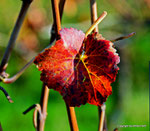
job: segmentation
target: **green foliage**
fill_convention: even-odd
[[[98,1],[98,14],[104,10],[108,11],[108,16],[100,26],[100,32],[105,37],[109,39],[134,31],[137,33],[134,37],[124,41],[118,42],[117,47],[119,47],[120,51],[124,50],[126,59],[124,63],[125,68],[120,65],[120,72],[117,81],[113,86],[113,93],[108,99],[106,103],[106,112],[108,125],[108,129],[112,130],[120,125],[146,125],[146,127],[137,127],[119,128],[119,131],[148,131],[149,127],[149,110],[148,97],[149,97],[148,80],[149,76],[148,71],[150,56],[150,50],[149,46],[150,38],[150,32],[149,28],[150,24],[147,24],[147,19],[150,20],[150,16],[137,17],[130,21],[121,16],[113,6],[108,2],[102,1]],[[40,79],[40,73],[36,67],[33,65],[27,69],[27,70],[15,83],[11,84],[0,84],[2,86],[8,91],[14,102],[13,104],[8,103],[1,91],[0,94],[0,122],[4,130],[5,131],[15,131],[13,130],[21,131],[34,130],[32,122],[33,111],[32,111],[25,115],[21,113],[34,103],[39,103],[41,92],[42,82],[38,79]],[[46,120],[46,126],[45,130],[69,131],[70,130],[68,121],[66,108],[64,103],[60,95],[56,92],[51,90],[49,99],[48,108],[48,116]],[[21,3],[19,0],[15,1],[9,0],[2,0],[0,6],[0,59],[1,59],[15,21],[18,14],[19,8],[21,7]],[[82,2],[77,3],[77,9],[76,13],[73,17],[69,16],[65,13],[63,17],[62,23],[64,27],[76,27],[85,31],[90,25],[90,11],[89,4],[86,0],[82,0]],[[86,130],[85,131],[97,130],[98,120],[98,116],[97,107],[92,105],[87,104],[79,108],[75,108],[79,126],[80,131]],[[12,55],[8,67],[7,71],[11,76],[17,72],[26,62],[23,58],[27,56],[20,55],[18,51],[17,45]],[[33,3],[31,7],[36,7],[46,12],[46,24],[52,24],[52,19],[50,2],[45,0],[45,1]],[[49,41],[49,40],[42,37],[38,31],[38,39],[40,39],[40,50],[47,44],[42,44]],[[135,10],[134,15],[140,13],[142,7],[139,8],[139,10]],[[123,57],[121,57],[121,61],[124,61]],[[125,71],[122,74],[121,71]]]

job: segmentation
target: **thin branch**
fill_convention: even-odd
[[[33,104],[33,105],[28,108],[28,109],[23,112],[24,115],[28,113],[30,111],[36,107],[36,104]]]
[[[104,103],[101,107],[102,112],[101,110],[101,116],[100,120],[99,127],[98,131],[103,131],[103,128],[105,116],[106,105]]]
[[[33,115],[33,124],[36,129],[37,129],[37,113],[39,113],[40,117],[41,120],[43,116],[42,114],[41,107],[39,104],[36,104],[36,105]]]
[[[23,22],[28,9],[32,1],[33,0],[23,0],[22,6],[17,20],[11,35],[10,39],[8,43],[8,45],[5,52],[1,62],[0,69],[0,73],[4,71],[6,68],[4,68],[6,64],[7,64],[10,57],[11,53],[13,49],[17,38],[21,27]]]
[[[18,79],[24,72],[33,62],[35,57],[31,59],[19,72],[12,77],[10,78],[6,78],[2,79],[3,83],[10,84],[8,83],[12,83]]]
[[[104,118],[103,131],[108,131],[107,126],[106,116],[105,114]],[[99,125],[100,123],[100,122],[102,111],[100,106],[98,106],[98,111],[99,121]],[[99,126],[98,130],[100,128]]]
[[[87,35],[91,33],[98,24],[106,17],[107,13],[105,10],[101,15],[92,25],[86,32],[85,35],[86,38],[87,36]]]
[[[60,19],[61,21],[62,18],[64,7],[66,0],[60,0],[59,5]],[[52,42],[54,41],[56,37],[55,36],[55,27],[54,22],[51,29],[51,34],[50,43],[54,43]]]
[[[106,118],[106,114],[105,116],[104,121],[103,131],[108,131]]]
[[[41,110],[41,106],[39,104],[35,104],[31,106],[30,107],[22,113],[24,114],[24,115],[28,113],[30,111],[35,108],[33,115],[33,123],[35,128],[37,128],[37,113],[39,113],[40,117],[41,120],[43,116]]]
[[[68,117],[70,125],[71,131],[79,131],[76,117],[74,107],[70,107],[66,104],[68,115]]]
[[[2,77],[0,74],[0,79],[2,82],[7,84],[15,82],[25,71],[33,62],[35,58],[34,56],[24,67],[23,65],[23,68],[13,76],[9,78],[5,77]],[[45,51],[45,49],[49,48],[50,46],[51,45],[48,46],[39,53],[41,53]]]
[[[55,30],[56,39],[59,39],[60,38],[59,33],[59,32],[61,29],[60,15],[59,10],[58,4],[58,0],[51,0],[53,13],[54,24]]]
[[[44,84],[43,85],[41,98],[41,102],[40,103],[43,117],[41,119],[38,114],[37,126],[37,130],[39,131],[43,131],[44,130],[45,122],[47,114],[47,107],[49,94],[49,90],[47,86]],[[59,39],[59,31],[61,28],[60,17],[58,5],[58,1],[56,0],[51,0],[52,4],[53,15],[55,28],[55,33],[56,39]]]
[[[44,131],[46,116],[47,118],[47,107],[49,94],[49,90],[47,86],[44,84],[43,85],[41,96],[40,107],[41,105],[41,110],[42,117],[39,116],[41,116],[39,113],[38,115],[37,126],[37,130],[40,131]]]
[[[135,35],[137,33],[133,32],[129,34],[128,35],[117,38],[113,40],[109,40],[112,42],[115,42],[121,40],[126,39]]]
[[[97,19],[97,5],[96,0],[90,0],[90,4],[91,18],[91,23],[93,24]],[[98,24],[93,31],[96,32],[98,32]]]
[[[10,103],[14,103],[13,102],[11,98],[7,92],[4,88],[0,86],[0,90],[3,92],[7,99]]]

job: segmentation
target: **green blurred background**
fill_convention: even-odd
[[[138,0],[140,1],[132,0],[133,1],[125,0],[98,0],[98,16],[105,10],[108,14],[104,21],[99,26],[99,31],[106,39],[110,40],[127,34],[132,32],[136,32],[136,35],[131,38],[125,40],[119,41],[115,43],[121,58],[120,69],[116,82],[112,84],[113,88],[113,94],[108,99],[106,103],[106,113],[108,130],[113,131],[114,128],[118,127],[120,131],[148,131],[149,129],[149,74],[150,46],[150,0]],[[32,121],[33,111],[32,111],[25,115],[21,113],[33,104],[38,103],[40,100],[42,83],[40,80],[40,73],[35,65],[31,65],[21,77],[17,81],[12,84],[6,84],[0,83],[0,86],[4,87],[8,91],[14,102],[11,104],[7,101],[2,92],[0,92],[0,122],[4,131],[34,131],[34,129]],[[49,44],[50,33],[50,29],[53,21],[52,18],[51,0],[34,0],[29,11],[18,39],[14,50],[10,59],[7,71],[11,76],[21,69],[24,64]],[[62,21],[62,27],[72,27],[83,30],[85,32],[89,27],[91,23],[90,20],[90,5],[88,0],[67,0]],[[45,131],[70,131],[67,115],[65,104],[60,94],[50,89],[50,93],[48,107],[48,115],[46,121]],[[0,59],[1,59],[7,45],[8,40],[21,6],[21,0],[0,0]],[[98,129],[98,115],[97,106],[86,104],[79,108],[75,108],[80,131],[93,131]],[[121,128],[120,125],[146,125],[146,127],[131,127]]]

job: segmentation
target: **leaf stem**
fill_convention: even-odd
[[[109,40],[112,42],[118,41],[121,40],[126,39],[135,35],[137,33],[133,32],[129,34],[128,35],[117,38],[113,40]]]
[[[86,38],[87,36],[87,35],[91,33],[96,26],[106,17],[107,13],[105,10],[101,15],[91,26],[86,32],[85,35]]]
[[[100,120],[99,127],[98,131],[103,131],[104,122],[105,116],[106,105],[104,103],[101,107],[102,112],[101,110],[101,116]]]
[[[23,22],[28,9],[32,1],[33,0],[23,0],[22,6],[17,20],[13,30],[11,36],[9,40],[8,45],[2,59],[0,67],[0,73],[1,73],[6,69],[4,68],[6,64],[7,64],[11,54],[12,50],[13,49],[17,38],[21,27]]]

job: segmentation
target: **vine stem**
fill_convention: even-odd
[[[1,75],[0,78],[0,79],[3,83],[8,84],[15,82],[24,72],[33,62],[35,58],[34,56],[28,63],[21,68],[19,72],[16,73],[16,74],[9,78],[5,77],[7,78],[3,78]],[[49,48],[52,43],[51,42],[49,46],[48,46],[39,53],[41,53],[45,51],[45,49]]]
[[[92,25],[97,19],[97,5],[96,0],[90,0],[90,5],[91,19],[91,20]],[[98,24],[94,29],[93,31],[96,32],[98,32]]]
[[[98,131],[103,131],[104,124],[105,116],[106,105],[104,103],[101,107],[101,115],[100,120],[99,127]]]
[[[58,40],[60,37],[59,36],[59,32],[61,29],[60,15],[59,10],[58,4],[58,0],[51,0],[53,13],[54,24],[55,30],[56,39]]]
[[[60,19],[62,19],[62,18],[64,7],[66,0],[60,0],[59,5]],[[51,34],[50,43],[53,43],[56,37],[55,36],[55,27],[54,22],[51,29]]]
[[[11,98],[7,92],[4,88],[0,86],[0,90],[3,92],[7,99],[10,103],[14,103],[13,102]]]
[[[126,39],[135,35],[137,33],[133,32],[125,36],[119,37],[113,40],[109,40],[112,42],[115,42],[121,40]]]
[[[37,130],[40,131],[44,131],[46,116],[47,118],[47,109],[49,94],[49,89],[44,83],[43,85],[42,92],[40,104],[42,117],[41,117],[40,113],[38,116],[37,125]]]
[[[16,40],[18,36],[20,29],[22,25],[28,9],[30,5],[33,0],[23,0],[22,6],[18,17],[15,25],[13,30],[11,34],[11,36],[9,40],[8,45],[2,59],[0,67],[0,73],[2,73],[6,68],[6,66],[10,57],[13,47],[14,48]]]
[[[4,82],[2,83],[8,84],[12,83],[18,79],[23,73],[33,62],[35,58],[35,57],[31,59],[22,69],[13,76],[10,78],[1,78],[0,76],[0,79]]]
[[[74,107],[70,107],[66,104],[68,116],[70,126],[71,130],[72,131],[79,131],[76,117],[75,112],[75,111]]]
[[[42,117],[41,119],[40,114],[38,115],[37,126],[37,130],[40,131],[44,131],[46,117],[47,115],[47,108],[49,93],[49,89],[44,83],[43,85],[41,99],[40,103],[41,109]],[[58,0],[51,0],[52,4],[53,16],[55,29],[55,33],[56,39],[59,39],[59,32],[61,28],[60,17],[58,4]]]
[[[86,38],[87,36],[87,35],[91,33],[98,24],[106,17],[107,13],[105,10],[100,16],[92,25],[86,32],[85,35]]]

